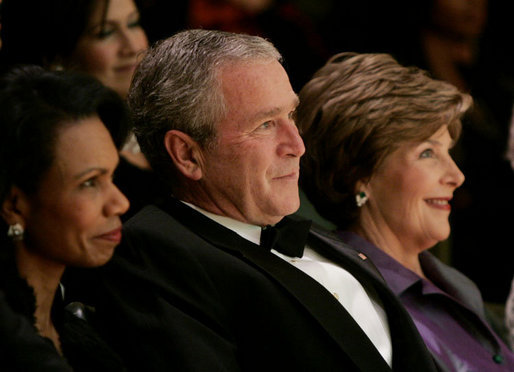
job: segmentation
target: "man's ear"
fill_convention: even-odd
[[[29,202],[26,194],[16,186],[12,186],[4,201],[2,203],[0,213],[2,217],[6,222],[7,224],[12,225],[18,223],[25,227],[26,223],[26,217],[29,210]]]
[[[176,168],[186,177],[196,181],[202,179],[202,170],[200,163],[201,149],[197,142],[188,135],[183,132],[176,130],[170,130],[165,135],[164,142],[166,149]]]

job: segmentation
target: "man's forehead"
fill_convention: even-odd
[[[220,71],[221,85],[223,92],[228,104],[232,105],[236,108],[248,105],[255,106],[255,112],[251,115],[273,114],[273,111],[283,110],[286,105],[289,109],[290,106],[296,107],[298,103],[298,98],[292,89],[287,74],[278,61],[274,60],[258,60],[254,62],[236,63],[227,65]]]
[[[269,70],[273,62],[272,60],[258,60],[254,61],[240,61],[228,62],[221,66],[218,71],[218,75],[221,79],[221,85],[233,84],[233,82],[252,82],[260,75],[265,73],[265,71]]]

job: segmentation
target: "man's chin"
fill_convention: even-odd
[[[293,214],[298,211],[300,206],[300,202],[299,197],[296,201],[292,201],[292,202],[285,205],[280,208],[280,212],[278,213],[279,219],[280,220],[284,217]]]

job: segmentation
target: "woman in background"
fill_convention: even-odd
[[[51,70],[68,70],[84,72],[93,76],[108,87],[114,90],[123,98],[127,96],[133,73],[138,62],[148,45],[147,37],[140,23],[140,13],[133,0],[50,0],[46,1],[32,0],[3,0],[2,9],[2,31],[3,46],[0,52],[0,62],[6,67],[22,64],[36,64]],[[123,217],[130,216],[143,206],[157,199],[167,191],[151,170],[146,158],[140,151],[135,135],[131,135],[121,150],[122,157],[115,181],[131,202],[130,212]]]
[[[2,6],[2,35],[3,45],[1,53],[3,64],[9,66],[19,64],[36,64],[49,69],[77,70],[90,74],[115,91],[123,98],[127,96],[133,72],[141,55],[149,47],[146,35],[139,22],[140,14],[133,0],[77,0],[73,1],[53,0],[43,2],[34,0],[4,0]]]
[[[461,118],[471,105],[471,97],[448,83],[432,79],[421,69],[400,66],[390,55],[342,53],[331,58],[301,90],[298,111],[298,124],[305,142],[306,153],[302,159],[301,184],[306,194],[321,215],[335,224],[342,239],[374,263],[389,286],[407,308],[424,340],[443,371],[513,371],[514,355],[486,322],[483,303],[477,287],[466,277],[426,251],[435,244],[448,238],[450,232],[449,217],[453,193],[464,181],[464,176],[452,159],[450,151],[459,137],[461,129]]]
[[[117,94],[89,76],[65,72],[48,72],[37,66],[27,66],[7,72],[0,81],[0,289],[5,295],[5,302],[13,311],[27,319],[38,333],[77,371],[106,370],[123,370],[120,360],[88,326],[86,322],[64,309],[63,289],[58,285],[67,266],[96,267],[104,264],[109,260],[121,238],[121,216],[129,207],[128,201],[111,180],[119,159],[116,146],[124,142],[128,128],[127,113],[123,102]],[[28,350],[19,350],[21,356],[37,364],[46,355]],[[75,305],[74,309],[81,313],[84,309]],[[28,362],[22,360],[16,369]]]

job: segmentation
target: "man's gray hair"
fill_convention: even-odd
[[[189,135],[202,146],[208,145],[215,137],[217,123],[226,115],[226,107],[218,75],[221,68],[231,63],[251,62],[257,60],[276,60],[281,62],[282,57],[275,47],[268,41],[260,37],[226,32],[195,29],[180,32],[167,39],[157,43],[149,49],[136,70],[128,97],[128,103],[133,115],[135,133],[143,152],[154,170],[167,178],[173,177],[175,171],[171,160],[163,144],[165,133],[173,129],[181,131]]]

